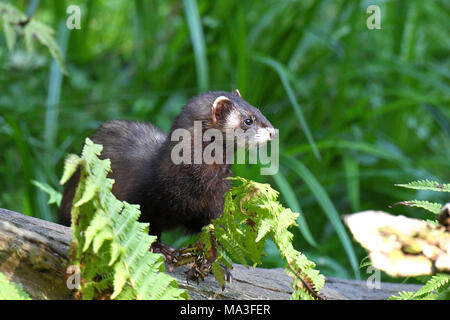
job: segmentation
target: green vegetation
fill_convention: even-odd
[[[277,1],[218,1],[76,0],[72,1],[0,0],[33,15],[32,20],[52,27],[68,73],[64,75],[46,45],[34,45],[31,52],[19,26],[14,40],[0,13],[0,206],[48,220],[56,220],[56,207],[49,206],[47,195],[33,185],[33,180],[60,191],[59,181],[66,153],[79,153],[85,140],[101,122],[112,119],[133,119],[150,121],[167,132],[172,120],[189,97],[205,90],[231,90],[238,87],[245,99],[257,106],[280,131],[280,172],[274,176],[259,176],[259,166],[235,165],[235,175],[270,185],[279,190],[283,204],[300,214],[297,220],[299,227],[289,229],[294,235],[293,246],[315,262],[319,271],[328,276],[359,278],[358,263],[365,255],[364,250],[352,241],[339,218],[341,214],[367,209],[386,210],[388,206],[411,196],[393,184],[416,180],[450,181],[449,40],[449,1],[396,0],[380,2],[382,30],[369,30],[366,26],[368,1],[335,0]],[[68,4],[80,4],[82,15],[80,30],[68,30],[65,26]],[[265,267],[285,266],[274,243],[265,246],[266,255],[262,261]],[[175,232],[162,236],[165,242],[179,246],[189,240]],[[414,199],[436,203],[437,195],[418,189]],[[392,211],[413,216],[421,215],[420,209],[398,206]]]
[[[396,300],[426,300],[441,299],[450,300],[450,274],[435,274],[437,275],[420,277],[423,282],[426,282],[423,287],[416,292],[399,292],[398,296],[393,296],[389,299]],[[414,181],[407,184],[400,184],[396,186],[412,189],[423,190],[431,190],[439,192],[450,192],[450,184],[441,184],[435,181],[423,180],[421,181]],[[425,209],[435,215],[439,214],[443,205],[439,203],[432,203],[428,201],[411,200],[411,201],[398,202],[404,205],[418,207]],[[433,222],[439,224],[436,217]]]
[[[238,181],[238,185],[232,188],[226,195],[223,215],[215,220],[208,226],[204,227],[197,243],[197,250],[202,258],[201,260],[211,264],[211,269],[217,281],[225,287],[225,278],[220,263],[231,269],[233,261],[246,266],[254,266],[260,265],[265,243],[268,239],[272,240],[276,246],[285,264],[285,272],[294,278],[292,299],[320,299],[319,293],[325,282],[325,278],[315,269],[316,265],[300,252],[294,249],[292,244],[293,234],[287,230],[295,224],[298,214],[283,207],[277,200],[279,193],[271,188],[269,184],[261,184],[238,177],[232,179]]]
[[[407,184],[397,184],[396,186],[412,189],[421,190],[428,190],[440,192],[450,192],[450,184],[441,184],[435,181],[423,180],[421,181],[414,181]],[[400,204],[413,207],[417,207],[422,208],[434,214],[439,214],[444,204],[436,202],[432,202],[424,200],[417,200],[412,200],[399,202],[396,204]]]
[[[0,300],[32,300],[29,296],[23,289],[19,284],[9,281],[7,277],[2,273],[0,271]]]
[[[165,273],[163,255],[149,252],[150,245],[156,240],[156,236],[149,236],[149,224],[137,222],[140,212],[138,206],[117,200],[111,192],[114,180],[107,178],[110,168],[110,160],[99,160],[102,147],[87,138],[81,157],[71,154],[66,158],[64,172],[60,183],[65,184],[80,169],[80,179],[75,194],[71,213],[72,241],[70,251],[71,263],[80,271],[80,287],[76,296],[83,299],[188,299],[187,291],[178,289],[177,281]],[[237,262],[246,266],[256,266],[261,263],[265,243],[269,238],[275,243],[286,265],[285,270],[287,274],[294,277],[292,299],[320,299],[320,292],[326,280],[315,268],[315,264],[304,255],[292,247],[293,235],[287,230],[296,224],[297,214],[285,208],[277,201],[278,193],[267,184],[262,184],[235,177],[239,184],[231,189],[226,195],[224,214],[202,230],[196,243],[182,250],[177,265],[195,262],[191,268],[194,278],[207,276],[210,271],[220,284],[225,288],[225,277],[222,266],[232,269],[232,263]],[[55,191],[44,187],[45,192],[52,195]]]
[[[447,300],[450,299],[450,275],[446,274],[438,274],[431,277],[426,277],[429,279],[424,286],[416,292],[405,292],[407,291],[399,292],[399,296],[394,296],[389,299],[394,300],[426,300],[443,299]]]
[[[102,145],[96,145],[88,137],[81,156],[71,154],[66,158],[64,172],[61,183],[65,184],[79,168],[81,177],[76,190],[71,211],[72,217],[72,240],[69,252],[71,259],[70,263],[76,266],[80,272],[81,281],[78,297],[82,299],[164,299],[188,299],[187,291],[177,288],[177,280],[165,273],[164,259],[162,255],[150,252],[150,245],[156,240],[156,236],[149,236],[149,224],[136,222],[140,214],[138,206],[117,200],[111,192],[114,180],[107,178],[107,174],[111,171],[109,160],[102,160],[98,158],[102,149]]]

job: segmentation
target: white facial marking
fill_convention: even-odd
[[[265,128],[268,130],[271,137],[271,140],[276,134],[276,129],[272,128]]]
[[[241,123],[241,118],[239,113],[237,112],[233,112],[232,110],[227,117],[225,124],[226,128],[234,129],[239,127]]]
[[[268,141],[272,140],[272,139],[276,133],[276,129],[270,128],[260,128],[256,129],[252,128],[245,131],[237,131],[236,137],[237,139],[237,144],[238,148],[245,148],[247,143],[248,148],[254,148],[266,143]]]
[[[259,128],[256,133],[255,138],[256,142],[261,143],[267,142],[267,141],[271,140],[271,133],[275,132],[274,131],[273,128]]]

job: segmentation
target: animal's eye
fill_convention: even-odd
[[[252,125],[253,124],[253,120],[249,118],[250,119],[245,119],[244,122],[246,125]]]

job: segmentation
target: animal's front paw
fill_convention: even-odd
[[[203,281],[206,276],[210,273],[211,269],[211,265],[209,264],[203,264],[193,263],[189,270],[185,272],[186,274],[186,279],[189,284],[190,279],[196,281],[198,285],[199,283],[199,278]]]
[[[166,262],[172,262],[176,252],[176,249],[159,241],[155,241],[151,246],[150,251],[155,253],[159,253],[163,255]]]

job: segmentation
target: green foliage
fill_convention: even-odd
[[[429,190],[441,192],[450,192],[450,184],[441,184],[435,181],[425,180],[420,180],[418,181],[414,181],[407,184],[396,184],[396,186],[398,186],[412,189],[423,190]]]
[[[435,203],[423,200],[411,200],[409,201],[405,201],[399,202],[396,204],[400,204],[413,207],[417,207],[422,208],[430,212],[435,214],[439,214],[441,210],[442,206],[443,205],[439,203]]]
[[[6,3],[0,2],[0,26],[2,26],[5,35],[7,46],[10,52],[12,52],[15,46],[17,36],[23,36],[27,50],[32,50],[34,45],[33,41],[37,40],[41,44],[47,48],[52,56],[57,62],[63,73],[67,74],[63,57],[61,51],[54,38],[55,34],[53,29],[38,21],[32,18],[29,19],[27,16],[15,7]]]
[[[0,207],[51,220],[56,220],[56,207],[48,205],[44,194],[29,182],[35,179],[56,188],[66,153],[79,153],[84,141],[101,122],[113,119],[150,121],[167,132],[183,104],[207,85],[207,90],[230,90],[238,87],[244,98],[257,107],[280,131],[280,153],[294,157],[308,168],[339,214],[371,209],[381,209],[408,196],[403,188],[392,189],[387,186],[413,178],[450,181],[450,132],[448,34],[448,1],[377,1],[382,14],[382,30],[366,29],[366,1],[335,0],[275,1],[271,0],[249,1],[195,1],[91,0],[72,2],[81,6],[81,30],[69,30],[58,26],[68,18],[64,1],[40,1],[32,20],[42,22],[56,30],[57,39],[69,34],[66,61],[71,76],[62,78],[60,96],[50,84],[52,58],[46,47],[37,44],[34,51],[23,51],[24,37],[19,37],[11,54],[2,28],[0,40]],[[257,166],[234,166],[234,175],[277,186],[282,204],[301,214],[298,219],[299,229],[292,228],[294,246],[312,258],[314,251],[319,270],[329,276],[355,278],[350,249],[335,227],[333,215],[327,215],[308,184],[284,161],[280,161],[280,171],[291,194],[285,193],[272,176],[261,176]],[[279,267],[283,264],[276,249],[271,246],[262,260],[264,267]],[[163,235],[166,243],[181,246],[188,238],[177,232]],[[0,0],[26,12],[29,1]],[[316,152],[300,120],[299,107],[321,159],[317,160]],[[364,250],[353,245],[357,261],[365,256]],[[268,58],[280,65],[281,69],[260,61],[258,57]],[[54,97],[54,104],[44,107],[48,97]],[[56,140],[46,139],[48,131]],[[297,200],[299,211],[291,205]]]
[[[398,293],[398,296],[393,296],[389,298],[392,300],[433,300],[438,298],[441,296],[448,295],[450,290],[450,274],[436,274],[430,278],[424,286],[416,292],[409,292],[403,291]]]
[[[10,282],[4,274],[0,272],[0,300],[32,300],[29,296],[18,283]]]
[[[117,200],[111,193],[113,181],[106,176],[110,169],[110,161],[97,159],[103,148],[87,138],[81,157],[72,154],[66,158],[64,173],[60,183],[65,184],[79,169],[81,177],[76,190],[72,210],[72,231],[73,237],[70,251],[71,263],[79,267],[81,271],[82,285],[79,291],[82,299],[146,299],[187,298],[186,291],[177,289],[176,280],[164,274],[164,261],[161,255],[148,252],[151,244],[156,238],[148,235],[148,224],[137,222],[140,212],[137,206]],[[223,215],[204,228],[199,236],[199,242],[204,254],[211,263],[211,271],[218,282],[224,286],[225,276],[221,264],[230,268],[233,260],[246,266],[255,266],[261,263],[266,240],[271,239],[275,244],[281,256],[286,261],[285,272],[294,278],[292,299],[317,299],[326,279],[315,268],[315,264],[292,246],[293,235],[288,229],[296,225],[298,214],[282,206],[277,200],[279,194],[267,184],[262,184],[237,177],[232,179],[239,183],[225,195],[225,203]],[[38,183],[40,187],[51,194],[56,191]]]
[[[302,234],[307,242],[312,246],[317,247],[317,244],[312,235],[300,206],[300,204],[297,198],[293,189],[286,179],[286,177],[280,172],[279,172],[273,176],[273,178],[279,189],[288,206],[295,212],[299,214],[297,220],[299,227],[299,229]]]
[[[340,218],[337,210],[321,184],[317,180],[306,166],[293,157],[287,156],[282,156],[282,159],[285,160],[286,165],[290,167],[306,184],[314,195],[321,207],[323,211],[336,231],[339,237],[351,264],[351,266],[357,278],[359,278],[359,271],[358,271],[356,255],[349,237]]]
[[[53,188],[49,185],[48,184],[36,181],[33,180],[32,183],[42,191],[48,195],[49,197],[48,204],[55,204],[59,207],[61,203],[62,198],[62,194]]]
[[[316,145],[311,132],[303,114],[302,108],[300,106],[295,96],[294,91],[289,83],[286,73],[287,72],[283,66],[277,61],[273,59],[265,57],[261,57],[256,60],[269,66],[275,70],[279,76],[282,83],[292,106],[298,119],[300,125],[306,136],[309,143],[310,144],[315,156],[319,161],[321,158],[320,153]]]
[[[232,260],[247,266],[255,266],[261,263],[265,243],[267,239],[271,239],[277,247],[281,256],[286,261],[285,272],[294,278],[292,299],[312,299],[319,298],[318,294],[324,284],[325,278],[315,268],[315,264],[308,260],[306,256],[295,249],[292,244],[293,235],[288,229],[296,224],[297,214],[284,207],[277,201],[278,193],[267,184],[256,183],[236,176],[233,180],[240,184],[233,187],[225,196],[224,212],[222,216],[213,221],[211,225],[204,227],[199,238],[203,246],[204,253],[208,256],[212,249],[212,244],[217,243],[216,259],[212,267],[213,274],[218,282],[224,285],[224,276],[218,261],[230,268]]]
[[[397,297],[396,295],[389,298],[393,300],[425,300],[436,299],[443,296],[449,295],[450,287],[450,274],[437,274],[429,277],[425,277],[426,281],[425,285],[416,292],[399,292]],[[414,181],[407,184],[396,184],[396,186],[419,190],[430,190],[440,192],[450,192],[450,184],[441,184],[434,181],[423,180],[419,181]],[[412,201],[405,201],[397,203],[408,206],[419,207],[424,209],[436,215],[440,213],[442,206],[440,203],[432,203],[428,201],[410,200]],[[438,221],[432,221],[435,223]]]
[[[419,181],[414,181],[407,184],[396,184],[396,186],[412,189],[419,190],[428,190],[440,192],[450,192],[450,184],[441,184],[437,182],[433,181],[425,180]],[[442,207],[442,203],[438,203],[420,200],[411,200],[409,201],[402,201],[395,204],[399,204],[414,207],[419,207],[424,209],[434,214],[439,214]]]
[[[149,252],[150,246],[157,238],[148,234],[149,228],[148,224],[137,222],[140,212],[138,206],[119,201],[111,193],[113,180],[106,177],[110,169],[110,161],[97,159],[103,147],[95,144],[87,138],[81,157],[72,154],[66,158],[65,168],[61,183],[66,183],[76,170],[80,170],[81,176],[73,201],[72,216],[72,241],[70,249],[71,263],[79,267],[81,271],[82,284],[79,292],[82,299],[184,299],[188,298],[186,291],[177,288],[177,280],[164,273],[164,259],[162,255]]]
[[[369,256],[365,256],[360,262],[359,267],[361,269],[371,266],[372,264],[370,260],[370,257]]]
[[[209,85],[209,81],[208,64],[206,54],[206,48],[203,31],[201,25],[201,18],[199,14],[197,5],[196,0],[185,0],[183,1],[187,22],[188,22],[189,30],[195,58],[195,62],[197,75],[198,87],[202,92],[208,90]]]

